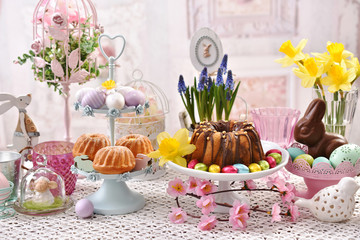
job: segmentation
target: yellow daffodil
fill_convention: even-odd
[[[348,91],[350,91],[352,81],[354,81],[356,77],[356,72],[354,68],[350,69],[347,71],[344,61],[343,62],[342,60],[341,65],[335,65],[335,64],[331,67],[327,73],[327,76],[322,79],[321,80],[321,84],[329,86],[328,89],[329,92],[333,93],[339,90]]]
[[[354,68],[356,73],[356,79],[359,75],[360,77],[360,66],[359,61],[357,57],[352,57],[350,62],[346,65],[349,68]]]
[[[116,88],[116,84],[114,80],[108,80],[104,82],[103,82],[101,86],[106,89],[109,90],[114,89],[112,88]]]
[[[299,63],[299,68],[293,68],[293,71],[295,75],[301,79],[301,85],[306,88],[308,88],[313,87],[315,83],[317,78],[321,77],[324,68],[323,65],[318,66],[314,58],[308,58],[304,60],[303,61],[303,65]]]
[[[283,58],[274,60],[278,63],[282,64],[282,67],[286,67],[290,66],[298,61],[302,60],[306,57],[305,56],[302,52],[302,51],[306,44],[308,40],[306,39],[302,39],[299,44],[295,47],[292,44],[290,40],[287,41],[282,44],[279,50],[279,51],[284,53],[286,56]]]
[[[165,132],[160,133],[157,137],[157,140],[159,148],[157,151],[152,152],[148,154],[149,157],[154,158],[160,158],[159,166],[163,166],[166,162],[171,161],[181,166],[186,167],[186,159],[182,157],[191,153],[196,149],[195,145],[189,143],[189,131],[184,128],[179,130],[175,133],[172,138],[169,133]]]
[[[326,53],[312,53],[316,58],[316,60],[324,64],[324,71],[326,72],[332,67],[333,63],[339,64],[344,60],[347,65],[348,65],[350,61],[347,57],[351,57],[354,55],[352,53],[344,49],[344,45],[341,43],[336,43],[328,42],[327,45],[327,49],[329,53],[325,52]]]

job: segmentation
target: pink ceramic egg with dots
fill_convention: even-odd
[[[104,92],[96,90],[97,89],[94,89],[87,91],[83,98],[81,102],[81,105],[84,107],[88,105],[89,106],[94,109],[98,109],[102,107],[105,103],[106,96]]]
[[[134,91],[129,91],[129,92],[125,94],[125,104],[128,106],[134,106],[143,105],[145,102],[145,96],[142,92],[137,90],[132,90]]]

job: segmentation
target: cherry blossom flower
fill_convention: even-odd
[[[216,191],[217,191],[217,187],[209,181],[207,180],[200,180],[198,183],[198,185],[195,190],[196,195],[201,196],[207,195],[212,193]]]
[[[229,212],[230,216],[241,214],[248,214],[250,210],[250,208],[246,203],[242,203],[238,200],[235,200],[233,204],[233,206],[234,207],[230,208]]]
[[[209,213],[215,210],[216,205],[215,200],[213,195],[207,195],[209,196],[204,196],[199,199],[196,203],[197,206],[202,209],[202,213],[205,215],[211,214]]]
[[[245,188],[246,189],[250,189],[248,190],[256,189],[257,187],[256,183],[252,180],[251,179],[246,181],[245,182],[244,186]]]
[[[298,211],[298,207],[292,203],[288,205],[288,210],[287,214],[291,216],[291,221],[296,221],[296,220],[300,215],[300,213]]]
[[[200,222],[198,225],[198,228],[203,231],[208,231],[214,228],[216,225],[218,221],[215,216],[209,216],[205,215],[201,217]]]
[[[172,211],[168,216],[169,220],[173,223],[178,224],[183,223],[187,220],[187,216],[186,212],[179,208],[172,207]]]
[[[187,180],[188,187],[187,192],[190,193],[195,193],[196,191],[196,187],[198,186],[198,182],[199,180],[193,177],[189,177],[188,182]]]
[[[288,203],[292,202],[292,201],[295,197],[294,189],[295,189],[294,185],[292,184],[287,183],[286,186],[287,189],[281,194],[281,198],[283,203],[289,202]]]
[[[170,196],[177,197],[181,195],[184,196],[186,194],[187,184],[182,181],[181,179],[175,178],[174,180],[169,182],[167,190],[167,192]]]
[[[242,230],[246,229],[247,225],[247,222],[246,222],[249,218],[249,217],[248,213],[243,213],[245,214],[241,214],[231,215],[229,218],[229,223],[232,225],[233,229],[242,229]]]
[[[271,221],[272,223],[277,221],[281,221],[281,217],[280,214],[281,210],[278,203],[275,203],[272,207],[272,219]]]

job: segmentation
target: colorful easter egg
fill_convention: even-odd
[[[93,90],[93,88],[86,87],[88,88],[83,88],[77,91],[75,95],[76,100],[81,103],[83,98],[88,91]]]
[[[75,206],[75,211],[78,216],[82,218],[86,218],[92,216],[94,209],[93,203],[89,200],[87,199],[82,199],[78,201]]]
[[[294,159],[294,161],[298,159],[302,159],[308,162],[310,166],[311,167],[313,163],[314,159],[311,155],[307,154],[302,154],[298,156]]]
[[[354,144],[345,144],[335,149],[331,154],[329,160],[334,168],[336,168],[341,162],[348,161],[352,162],[355,166],[355,164],[360,157],[360,148],[358,145]]]
[[[255,172],[262,171],[262,170],[259,164],[255,163],[251,163],[249,166],[250,173],[251,172]]]
[[[276,164],[280,164],[282,160],[282,156],[280,154],[276,153],[269,153],[271,154],[267,155],[272,157],[276,160]]]
[[[320,157],[315,158],[313,162],[312,167],[313,167],[317,166],[315,165],[321,162],[325,162],[326,163],[331,164],[329,160],[325,157],[320,156]]]
[[[211,166],[210,164],[209,170],[208,168],[209,172],[216,173],[220,173],[221,169],[219,165],[213,164]]]
[[[288,148],[287,151],[288,151],[292,161],[294,161],[296,157],[302,154],[305,154],[305,152],[299,148]]]
[[[117,109],[121,109],[123,108],[125,104],[125,100],[122,94],[117,92],[114,92],[106,97],[106,105],[109,109],[113,109],[113,108]]]
[[[250,171],[248,167],[246,165],[237,163],[237,164],[232,165],[237,168],[239,174],[240,173],[249,173]]]
[[[232,165],[229,165],[224,167],[221,169],[222,174],[223,173],[237,173],[238,171],[238,169]]]
[[[195,170],[206,171],[207,171],[208,168],[206,164],[202,163],[197,163],[194,168]]]
[[[266,160],[269,164],[270,168],[272,168],[276,167],[277,163],[276,165],[276,161],[275,158],[271,157],[272,156],[268,156],[265,158],[265,162]]]
[[[91,89],[85,94],[81,102],[81,105],[84,107],[88,105],[89,106],[94,109],[98,109],[102,107],[105,103],[105,97],[106,97],[104,92],[93,89]]]
[[[260,166],[262,170],[268,170],[270,168],[270,164],[265,160],[260,160],[258,163]]]
[[[189,162],[187,167],[193,169],[195,168],[195,165],[199,163],[197,159],[194,159],[190,161]]]
[[[272,153],[277,153],[281,155],[282,155],[281,151],[278,149],[271,149],[267,151],[265,155],[267,156]]]
[[[145,96],[142,92],[137,90],[133,90],[125,94],[125,104],[128,106],[134,106],[143,105],[145,102]]]

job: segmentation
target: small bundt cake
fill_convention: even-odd
[[[105,174],[119,174],[130,171],[135,167],[135,158],[131,151],[127,147],[119,146],[109,146],[101,149],[96,153],[95,158],[93,162],[93,168],[100,173]]]
[[[74,145],[73,150],[73,155],[74,157],[83,155],[87,155],[89,158],[89,160],[94,160],[95,156],[98,150],[107,146],[111,146],[110,141],[108,137],[103,134],[82,134],[77,140]]]
[[[138,153],[145,154],[145,155],[153,151],[154,151],[153,147],[149,138],[143,135],[137,134],[131,134],[122,137],[117,140],[115,145],[118,146],[124,146],[130,149],[134,156],[136,157]]]
[[[191,154],[186,157],[188,161],[195,159],[206,164],[208,166],[215,164],[219,165],[221,168],[228,165],[232,165],[236,163],[241,163],[248,166],[252,163],[256,163],[265,158],[261,143],[257,132],[252,124],[248,122],[224,121],[221,120],[217,122],[203,122],[195,129],[190,142],[196,146],[196,150]]]

